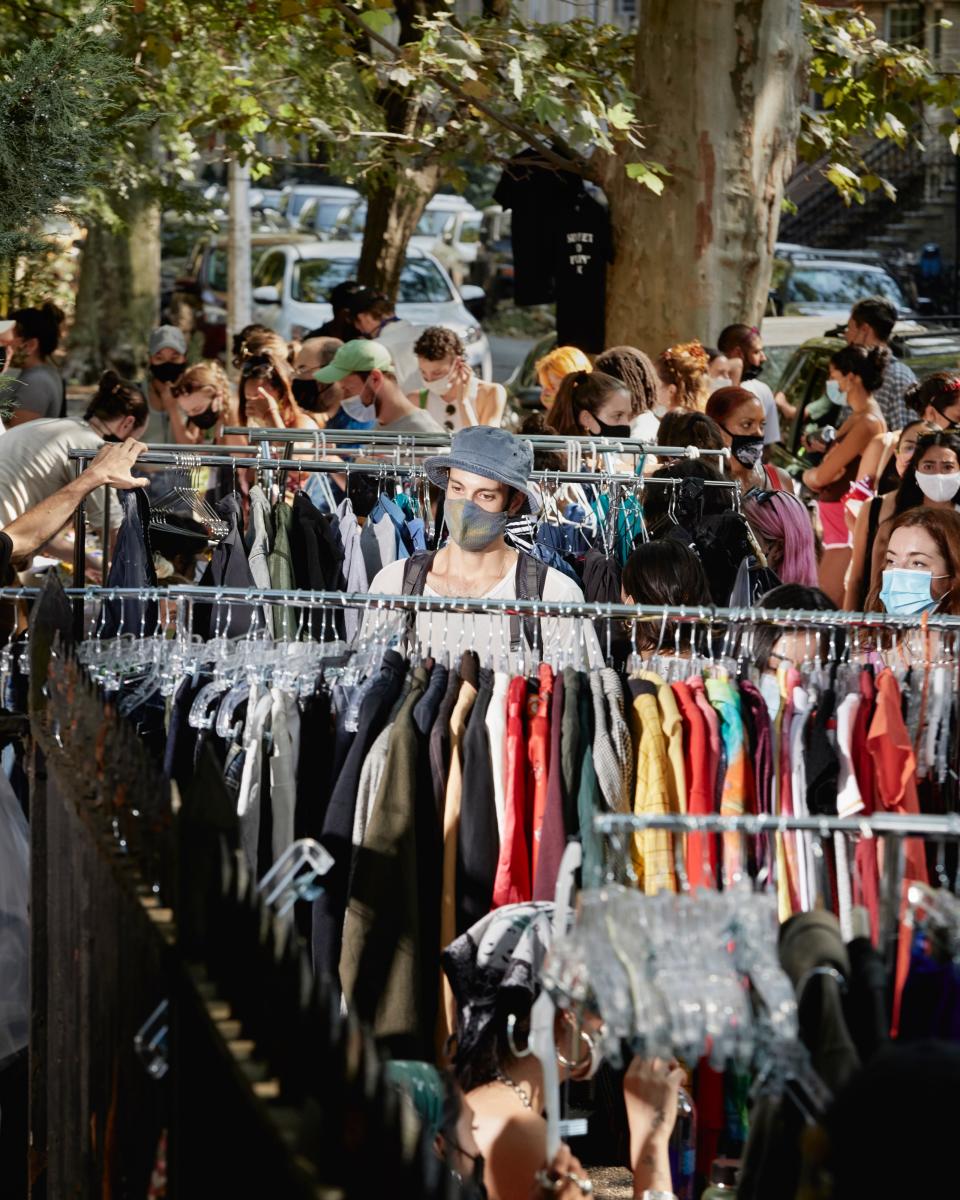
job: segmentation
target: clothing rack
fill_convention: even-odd
[[[809,628],[813,629],[854,628],[919,632],[921,628],[915,617],[876,613],[749,608],[711,608],[663,607],[612,603],[430,596],[416,596],[281,589],[249,589],[188,585],[150,588],[115,588],[95,586],[65,589],[68,597],[77,600],[123,599],[219,601],[249,605],[289,604],[308,608],[398,610],[414,613],[493,614],[528,616],[717,625],[769,625],[786,629]],[[960,632],[960,617],[933,615],[928,618],[925,628],[940,632]],[[0,587],[0,598],[12,600],[36,598],[41,589],[34,587]]]
[[[392,432],[388,430],[305,430],[229,427],[222,431],[224,436],[244,436],[251,443],[289,442],[296,443],[311,441],[321,446],[328,442],[335,446],[340,445],[411,450],[426,448],[442,450],[450,446],[451,435],[443,434]],[[582,435],[572,436],[537,434],[520,435],[521,440],[528,441],[535,450],[561,451],[573,448],[588,452],[633,454],[640,456],[695,458],[703,457],[730,458],[730,449],[702,449],[693,446],[673,447],[655,445],[633,438],[619,439]]]
[[[760,814],[722,815],[599,813],[594,818],[593,825],[596,832],[605,836],[655,829],[667,830],[677,833],[742,833],[750,835],[791,832],[846,833],[874,836],[881,835],[960,839],[960,813],[913,815],[893,813],[878,813],[860,818]]]
[[[336,462],[311,459],[272,459],[269,452],[269,439],[260,442],[261,457],[239,457],[235,449],[217,447],[217,452],[167,451],[149,450],[137,459],[138,466],[170,466],[186,470],[202,467],[228,467],[233,470],[248,469],[265,473],[293,471],[307,473],[387,476],[401,474],[410,479],[425,479],[426,475],[423,465],[386,462]],[[590,471],[533,471],[531,477],[532,482],[558,485],[562,483],[603,483],[639,487],[656,486],[677,487],[681,481],[673,479],[642,478],[637,475]],[[85,504],[81,502],[74,517],[74,579],[84,579],[86,563],[85,548],[86,524]],[[87,463],[96,457],[100,450],[71,448],[67,458],[75,464],[75,477],[79,478]],[[110,531],[109,505],[105,505],[101,534],[104,551],[104,583]],[[705,487],[734,489],[734,496],[739,498],[739,484],[733,480],[703,480]]]

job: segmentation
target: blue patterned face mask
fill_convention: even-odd
[[[483,550],[504,533],[510,514],[506,511],[492,513],[482,508],[471,500],[446,498],[444,506],[444,517],[452,540],[464,551],[478,552]]]
[[[950,578],[945,575],[934,577],[930,571],[903,569],[905,568],[888,568],[882,572],[882,585],[879,599],[888,613],[900,615],[917,615],[935,610],[940,602],[932,594],[932,583],[934,579]]]

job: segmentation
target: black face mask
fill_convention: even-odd
[[[743,466],[749,468],[755,467],[762,457],[764,446],[763,436],[733,435],[727,430],[732,439],[731,451],[734,458]]]
[[[630,436],[630,428],[629,424],[623,425],[609,425],[601,421],[598,417],[594,416],[593,419],[600,431],[597,436],[613,439],[628,439]]]
[[[189,422],[202,430],[207,430],[215,426],[220,418],[220,414],[214,410],[212,406],[202,412],[188,418]]]
[[[745,382],[756,379],[763,373],[763,365],[755,365],[744,363],[741,375],[741,382]]]
[[[320,386],[316,380],[295,378],[292,382],[293,395],[299,407],[311,412],[320,411],[320,401],[321,391]]]
[[[159,382],[171,384],[175,382],[182,374],[186,368],[186,364],[173,362],[165,362],[158,364],[151,364],[149,369],[153,378]]]
[[[112,432],[108,432],[101,435],[103,441],[109,443],[113,443],[120,444],[125,440]]]

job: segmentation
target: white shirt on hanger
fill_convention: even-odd
[[[483,663],[491,663],[500,670],[514,670],[518,654],[510,651],[510,619],[508,615],[425,613],[417,618],[417,634],[424,652],[430,652],[436,657],[457,661],[465,650],[475,650]],[[540,620],[543,661],[576,665],[578,658],[577,640],[582,639],[582,648],[578,651],[586,668],[600,668],[605,663],[592,621],[544,617]],[[583,593],[576,583],[555,568],[547,568],[542,599],[549,601],[583,602]],[[397,560],[383,568],[370,583],[370,594],[397,595],[402,593],[404,560]],[[511,565],[507,575],[480,599],[515,599],[515,566]],[[395,618],[398,632],[406,618],[405,613],[396,613]],[[435,597],[441,595],[426,585],[423,596]],[[375,627],[377,614],[373,612],[366,620]]]

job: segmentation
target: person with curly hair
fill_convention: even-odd
[[[660,418],[667,412],[676,408],[704,412],[709,394],[709,359],[706,351],[698,340],[667,347],[658,357],[655,364],[658,381],[657,402],[654,411]]]
[[[471,425],[500,426],[506,404],[506,391],[502,384],[486,383],[476,377],[467,363],[464,345],[455,332],[443,326],[429,326],[422,332],[413,347],[419,371],[425,386],[409,396],[410,400],[431,415],[443,429],[452,433]]]
[[[172,402],[167,409],[174,441],[184,444],[203,443],[206,433],[213,431],[213,441],[221,441],[223,427],[237,424],[239,417],[226,373],[218,361],[204,361],[187,368],[172,389]]]
[[[655,412],[658,394],[658,376],[653,363],[643,351],[631,346],[617,346],[606,349],[595,361],[595,369],[624,383],[630,390],[633,406],[633,414],[631,420],[631,436],[653,444],[657,439],[659,420]]]

